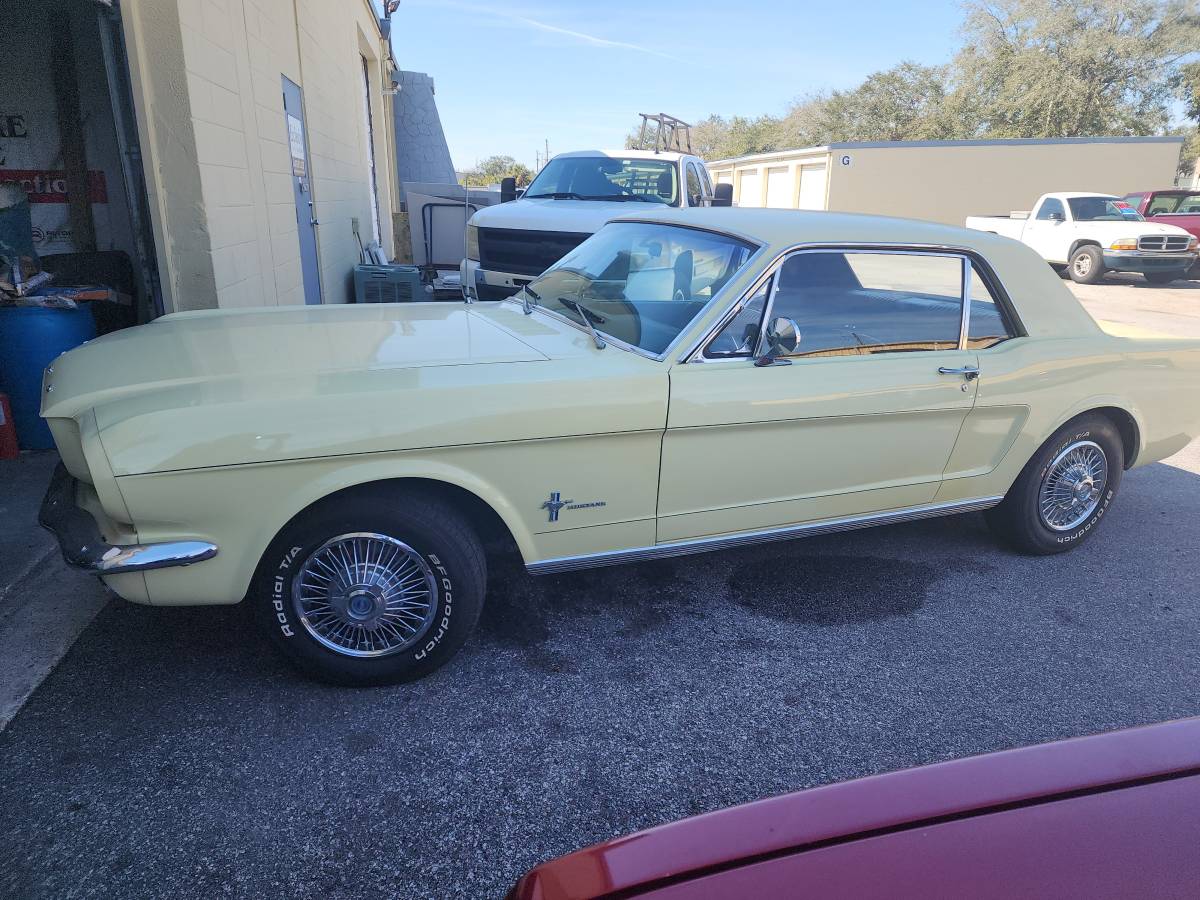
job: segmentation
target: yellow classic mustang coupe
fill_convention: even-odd
[[[1200,432],[1200,343],[1174,339],[1136,340],[1105,334],[1032,250],[1008,238],[927,223],[854,215],[745,209],[657,211],[606,225],[512,299],[494,303],[332,306],[181,313],[98,339],[57,359],[45,375],[43,409],[63,457],[40,514],[71,563],[93,571],[129,601],[162,605],[252,603],[283,653],[309,674],[342,684],[388,683],[421,677],[448,661],[470,636],[484,601],[486,565],[482,536],[509,535],[533,574],[630,562],[983,509],[998,536],[1027,554],[1057,553],[1089,539],[1110,508],[1125,470],[1173,455]]]

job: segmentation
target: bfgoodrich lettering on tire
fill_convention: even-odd
[[[1109,510],[1119,488],[1124,466],[1123,443],[1111,420],[1099,414],[1085,414],[1064,425],[1031,458],[1001,504],[985,513],[989,525],[1001,538],[1022,552],[1041,555],[1067,551],[1091,538]]]
[[[478,537],[456,509],[427,492],[374,484],[346,492],[313,507],[289,523],[267,551],[257,573],[250,601],[272,640],[292,663],[312,677],[339,684],[374,685],[401,682],[424,676],[448,661],[466,641],[479,619],[486,580],[485,558]]]

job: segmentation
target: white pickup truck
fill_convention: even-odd
[[[703,160],[689,153],[630,150],[603,151],[591,150],[558,154],[546,164],[519,198],[477,211],[467,224],[466,257],[459,266],[465,300],[500,300],[512,295],[615,217],[636,213],[640,208],[730,206],[728,186],[721,186],[716,194]]]
[[[1183,277],[1197,258],[1197,238],[1177,226],[1148,222],[1125,201],[1111,195],[1079,192],[1058,192],[1042,195],[1032,212],[1014,212],[1007,216],[971,216],[966,219],[966,227],[1010,237],[1029,245],[1055,268],[1066,267],[1073,281],[1089,284],[1099,281],[1108,270],[1141,272],[1148,281],[1161,285]]]

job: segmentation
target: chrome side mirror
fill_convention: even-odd
[[[761,367],[776,364],[790,364],[790,360],[779,358],[794,353],[802,341],[798,326],[794,320],[784,317],[777,317],[769,323],[766,333],[767,352],[755,361],[755,366]]]

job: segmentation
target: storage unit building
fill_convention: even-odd
[[[732,183],[734,203],[741,206],[830,210],[892,215],[962,225],[967,215],[1026,209],[1045,191],[1091,190],[1120,195],[1152,185],[1173,185],[1183,140],[1181,136],[854,143],[836,143],[825,146],[760,154],[709,162],[710,172],[717,183]]]

